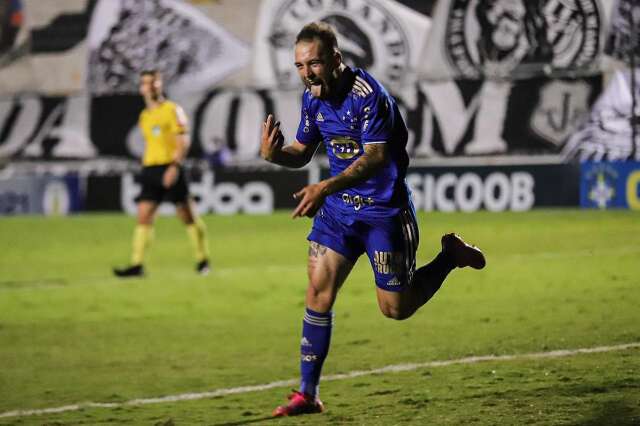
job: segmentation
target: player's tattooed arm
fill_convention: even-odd
[[[296,141],[289,145],[284,144],[284,138],[280,130],[280,122],[275,120],[274,116],[269,114],[266,121],[263,123],[260,152],[261,157],[270,162],[290,168],[299,168],[304,166],[311,160],[319,144],[311,145],[306,145]]]
[[[293,218],[305,216],[312,218],[322,205],[326,197],[331,194],[357,185],[365,181],[378,172],[385,164],[388,160],[388,149],[385,143],[379,144],[371,144],[365,145],[365,153],[355,161],[341,173],[318,183],[305,186],[302,190],[294,194],[294,198],[300,200],[298,205],[292,214]]]
[[[381,168],[385,165],[388,160],[388,148],[386,143],[378,143],[364,145],[364,154],[355,161],[341,173],[326,180],[321,182],[325,196],[357,185],[365,181],[380,171]]]

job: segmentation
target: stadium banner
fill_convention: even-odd
[[[416,209],[424,211],[525,211],[541,207],[570,207],[579,205],[580,166],[572,164],[524,164],[518,165],[470,166],[413,166],[409,168],[406,180],[411,190]],[[119,211],[134,215],[136,211],[135,199],[140,191],[137,172],[131,171],[101,175],[64,173],[61,177],[14,177],[0,181],[0,206],[5,214],[89,211]],[[298,204],[291,195],[306,185],[329,176],[329,170],[317,162],[303,170],[288,170],[276,168],[247,170],[239,169],[220,169],[212,170],[194,167],[188,169],[191,192],[198,212],[204,214],[268,214],[280,209],[292,209]],[[159,210],[159,214],[174,214],[172,204],[163,203]],[[45,198],[49,199],[47,207],[36,201]],[[61,181],[67,187],[66,193],[60,189]],[[53,189],[40,189],[52,183]],[[47,198],[40,195],[48,192]]]
[[[636,97],[637,101],[635,114],[632,113],[633,103],[631,86],[631,70],[618,70],[612,75],[606,88],[601,94],[587,115],[580,123],[577,130],[569,137],[562,150],[562,154],[566,161],[605,161],[628,160],[640,160],[640,134],[637,134],[635,154],[634,150],[632,124],[634,114],[636,121],[640,115],[640,84],[636,85]],[[640,68],[636,68],[635,73],[635,79],[640,83]]]
[[[440,0],[437,4],[433,20],[434,24],[424,51],[418,74],[426,78],[461,79],[514,79],[553,75],[587,74],[600,72],[605,35],[614,0]]]
[[[204,171],[192,170],[189,182],[190,193],[194,198],[197,211],[202,214],[268,214],[277,209],[291,209],[297,204],[291,195],[308,184],[308,172],[279,170],[255,171],[228,170]],[[136,212],[135,197],[141,192],[136,173],[125,173],[121,175],[99,176],[87,176],[84,199],[85,209],[89,211],[123,211],[134,216]],[[174,213],[173,205],[163,202],[158,213],[165,215]]]
[[[482,166],[442,166],[412,167],[408,169],[406,180],[411,192],[415,208],[420,211],[469,212],[484,210],[495,212],[508,211],[527,211],[534,208],[557,207],[577,207],[579,203],[579,183],[580,167],[572,164],[528,164],[526,165]],[[321,178],[329,177],[329,170],[322,170]]]
[[[601,91],[601,75],[574,79],[532,79],[509,82],[481,81],[421,82],[394,93],[409,129],[408,150],[412,158],[426,158],[436,156],[556,154],[562,150],[568,137],[573,134]],[[139,113],[145,105],[139,95],[92,96],[86,95],[63,97],[22,95],[0,100],[0,157],[13,159],[116,158],[141,158],[144,142],[137,125]],[[258,160],[261,125],[267,114],[272,113],[281,121],[284,135],[290,142],[295,136],[300,114],[301,90],[273,90],[221,88],[195,95],[180,95],[172,98],[183,106],[189,118],[192,144],[191,158],[206,158],[216,165]]]
[[[580,164],[580,206],[584,208],[596,208],[600,209],[617,208],[640,210],[640,162],[628,161],[600,162],[587,161]]]
[[[96,0],[61,0],[53,1],[31,0],[3,0],[0,4],[0,87],[0,93],[10,95],[22,92],[56,94],[77,92],[84,88],[86,73],[86,57],[85,40],[90,16]]]
[[[396,1],[361,0],[335,1],[283,0],[263,0],[259,12],[254,45],[254,79],[257,85],[263,87],[295,88],[300,87],[300,81],[294,66],[293,48],[296,35],[305,24],[314,21],[324,21],[336,28],[338,41],[345,63],[366,69],[392,89],[415,81],[414,71],[421,59],[420,55],[424,47],[431,25],[431,18]]]
[[[249,60],[249,47],[194,7],[180,0],[100,0],[94,10],[88,33],[88,91],[98,95],[138,92],[138,77],[140,72],[147,69],[156,69],[162,72],[167,90],[171,92],[184,93],[201,91],[210,88],[233,72],[245,66]]]
[[[44,176],[21,176],[5,178],[0,178],[0,215],[34,214],[57,215],[64,215],[81,211],[83,207],[83,198],[81,192],[80,178],[76,175],[70,174],[62,177]]]
[[[640,37],[637,30],[640,26],[640,3],[636,0],[616,0],[611,18],[609,31],[606,38],[605,53],[623,62],[630,63],[631,55],[635,55],[637,65],[640,60]]]

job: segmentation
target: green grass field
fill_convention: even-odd
[[[563,425],[640,424],[640,347],[551,358],[499,360],[375,374],[324,382],[321,395],[328,409],[324,414],[268,421],[271,410],[283,401],[291,386],[183,401],[129,406],[126,401],[263,384],[297,378],[300,331],[305,287],[308,220],[290,220],[287,212],[269,216],[204,217],[210,232],[214,272],[207,277],[197,277],[185,231],[174,218],[159,218],[145,279],[119,281],[111,277],[110,267],[127,264],[133,219],[122,215],[89,215],[67,218],[17,217],[0,221],[0,424],[72,425],[125,424],[156,425],[283,424],[443,424],[518,424]],[[330,375],[397,365],[489,355],[513,355],[640,342],[640,214],[626,211],[612,212],[564,210],[545,210],[526,213],[421,214],[419,259],[426,263],[437,252],[440,234],[455,230],[484,249],[489,263],[483,271],[455,270],[437,295],[410,320],[398,322],[384,318],[378,310],[370,267],[363,257],[338,296],[332,348],[323,373]],[[2,416],[10,411],[52,408],[88,402],[117,404],[49,414]]]

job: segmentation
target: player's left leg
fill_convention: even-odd
[[[478,248],[467,244],[456,234],[446,234],[441,238],[442,250],[431,262],[415,270],[415,257],[419,239],[417,222],[412,208],[408,208],[400,213],[394,222],[373,229],[369,238],[367,250],[373,266],[376,279],[378,303],[382,313],[387,317],[399,320],[408,318],[433,297],[453,269],[469,266],[480,270],[485,264],[484,256]]]
[[[206,275],[210,272],[209,259],[209,250],[206,225],[197,214],[192,200],[188,198],[183,202],[176,203],[176,213],[180,220],[185,224],[188,237],[193,247],[196,260],[196,271],[202,275]]]

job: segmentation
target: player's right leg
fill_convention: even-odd
[[[274,412],[273,416],[286,416],[321,412],[324,408],[318,397],[319,384],[322,367],[329,350],[333,321],[332,307],[339,289],[346,279],[359,255],[359,248],[351,245],[349,236],[341,232],[341,224],[333,221],[328,215],[321,213],[314,220],[314,226],[309,238],[310,242],[308,262],[308,284],[306,296],[306,306],[302,329],[300,370],[301,374],[301,382],[299,390],[290,395],[288,404],[277,408]]]

